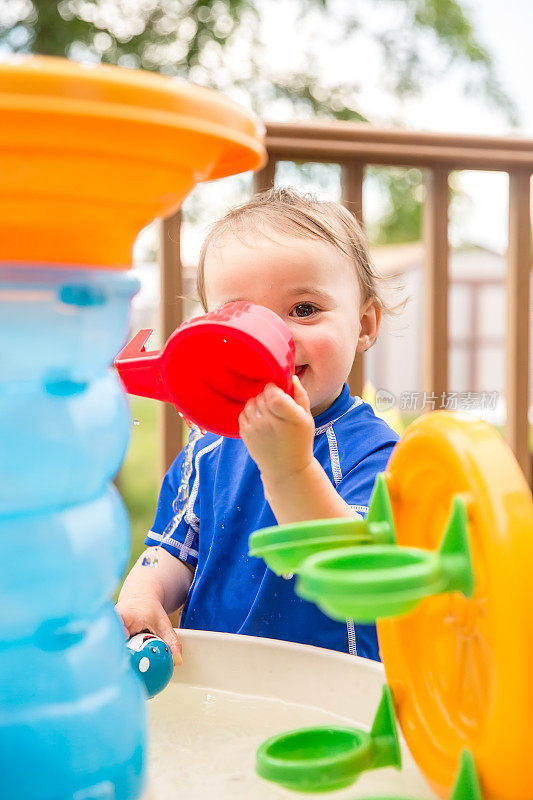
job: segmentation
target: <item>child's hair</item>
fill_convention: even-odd
[[[276,231],[295,236],[321,239],[331,244],[351,260],[360,286],[362,304],[369,299],[376,299],[384,312],[392,311],[385,302],[377,285],[383,279],[376,274],[372,265],[365,235],[357,219],[340,202],[320,201],[310,194],[302,194],[291,188],[274,188],[255,195],[245,203],[230,210],[227,214],[212,225],[203,243],[199,256],[197,276],[197,293],[204,311],[208,311],[206,298],[204,269],[206,252],[211,243],[226,232],[239,233],[245,231],[247,226],[260,221]]]

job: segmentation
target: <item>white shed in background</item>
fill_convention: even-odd
[[[496,412],[483,415],[503,424],[505,413],[504,393],[505,375],[506,291],[505,286],[506,260],[504,256],[480,247],[451,250],[449,266],[450,289],[449,296],[449,394],[471,393],[477,396],[477,405],[483,398],[484,410]],[[378,342],[368,353],[365,374],[375,387],[385,389],[398,399],[407,394],[423,392],[422,374],[424,337],[424,247],[421,242],[374,248],[372,255],[376,270],[385,277],[398,273],[398,279],[391,280],[386,297],[390,303],[405,298],[407,303],[399,315],[384,318]],[[533,397],[533,372],[531,362],[527,367],[530,377],[530,396]],[[393,284],[401,285],[401,289],[393,290]],[[472,410],[477,409],[474,401]]]

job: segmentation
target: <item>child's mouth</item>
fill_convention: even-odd
[[[306,371],[307,365],[301,365],[295,367],[295,375],[300,379]]]

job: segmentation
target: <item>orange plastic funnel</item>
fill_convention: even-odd
[[[0,238],[3,260],[123,268],[131,264],[133,243],[140,230],[157,217],[164,217],[175,211],[198,182],[258,168],[265,162],[262,123],[232,101],[210,90],[149,72],[99,65],[84,65],[53,57],[14,56],[0,63],[0,149],[3,153],[0,174]]]

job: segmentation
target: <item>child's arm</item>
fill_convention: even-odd
[[[310,412],[309,399],[298,379],[294,377],[294,399],[274,385],[268,385],[263,393],[247,403],[240,417],[240,432],[250,454],[260,469],[265,495],[279,524],[315,519],[342,517],[361,518],[341,497],[331,483],[319,462],[313,457],[314,421]]]
[[[301,471],[286,475],[281,478],[262,476],[265,496],[270,505],[278,523],[283,524],[313,519],[324,519],[346,517],[361,519],[360,515],[349,506],[334,488],[319,462],[314,457],[309,465]]]
[[[170,622],[168,615],[183,605],[193,578],[194,569],[162,548],[158,548],[158,563],[156,567],[142,566],[143,552],[125,580],[115,608],[122,620],[127,631],[130,636],[145,630],[152,632],[164,640],[171,650],[175,664],[182,664],[181,643]]]

